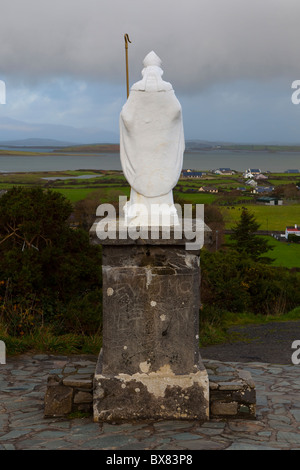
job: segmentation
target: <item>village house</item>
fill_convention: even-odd
[[[296,223],[294,226],[287,226],[285,232],[285,237],[287,240],[289,235],[293,235],[300,236],[300,225],[299,227]]]
[[[205,172],[201,172],[195,171],[189,169],[187,170],[183,170],[181,176],[184,178],[201,178],[201,177],[206,175],[206,173]]]
[[[214,187],[205,187],[203,186],[199,188],[198,191],[201,192],[217,193],[218,193],[218,188]]]
[[[268,178],[268,177],[261,173],[255,176],[255,180],[267,180]]]
[[[230,169],[231,168],[218,168],[220,169],[213,170],[213,173],[221,175],[231,175],[235,174],[235,171]]]
[[[272,186],[256,186],[251,192],[254,194],[270,193],[270,192],[274,191],[274,187]]]
[[[243,173],[244,178],[253,178],[259,176],[257,175],[262,175],[262,173],[260,169],[247,169],[246,171],[245,169],[244,175]]]
[[[245,184],[252,187],[256,187],[258,184],[255,180],[251,179],[247,180]]]

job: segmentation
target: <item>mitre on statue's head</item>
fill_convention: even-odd
[[[162,62],[160,58],[156,54],[154,51],[151,51],[145,58],[143,62],[144,68],[142,72],[143,79],[132,86],[131,90],[148,91],[165,91],[172,90],[172,85],[169,83],[162,80],[163,71],[161,68]]]

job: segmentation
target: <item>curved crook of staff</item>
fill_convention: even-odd
[[[131,43],[130,39],[129,38],[128,34],[124,34],[125,45],[126,63],[126,75],[127,93],[127,99],[129,96],[129,80],[128,63],[128,42]]]

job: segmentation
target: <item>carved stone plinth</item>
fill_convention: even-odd
[[[103,345],[96,369],[94,380],[94,421],[116,421],[146,419],[192,419],[207,420],[209,416],[209,387],[208,376],[199,353],[199,331],[198,322],[200,297],[199,293],[200,285],[199,251],[186,251],[185,240],[149,240],[145,239],[129,240],[100,240],[96,237],[95,223],[91,231],[92,243],[101,243],[103,250]]]

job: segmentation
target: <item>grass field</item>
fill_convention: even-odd
[[[288,179],[277,179],[273,177],[272,179],[267,180],[267,182],[274,186],[284,185],[289,184],[296,184],[300,179],[300,175],[298,178]]]
[[[118,202],[118,194],[123,195],[129,196],[130,188],[124,187],[120,187],[114,188],[115,192],[112,196],[112,190],[109,188],[97,188],[99,189],[82,187],[78,188],[73,188],[67,187],[69,188],[52,188],[56,191],[62,194],[73,203],[77,202],[84,199],[92,193],[99,194],[99,204],[104,203],[110,202],[113,200]]]
[[[91,192],[96,191],[95,189],[83,188],[76,188],[72,189],[68,188],[55,188],[55,191],[59,192],[73,203],[78,202],[78,201],[86,198]]]
[[[183,200],[187,202],[185,203],[196,204],[211,204],[216,199],[216,195],[208,193],[183,193],[176,191],[174,191],[174,200],[176,203],[176,199]]]
[[[249,212],[253,213],[257,221],[260,225],[260,230],[277,231],[285,231],[285,227],[297,224],[300,225],[300,204],[293,205],[274,206],[258,205],[251,205],[247,206]],[[231,229],[233,225],[237,222],[241,215],[242,205],[237,205],[232,208],[219,207],[224,217],[226,229]]]
[[[269,237],[264,237],[275,247],[265,255],[276,259],[272,264],[275,266],[281,266],[289,268],[297,267],[300,268],[300,244],[281,242],[273,238]]]
[[[275,260],[272,263],[273,266],[283,267],[291,269],[295,267],[300,268],[300,244],[281,242],[277,240],[270,236],[263,236],[262,238],[266,239],[274,248],[263,255]],[[225,239],[226,243],[230,244],[230,236],[225,234]]]

